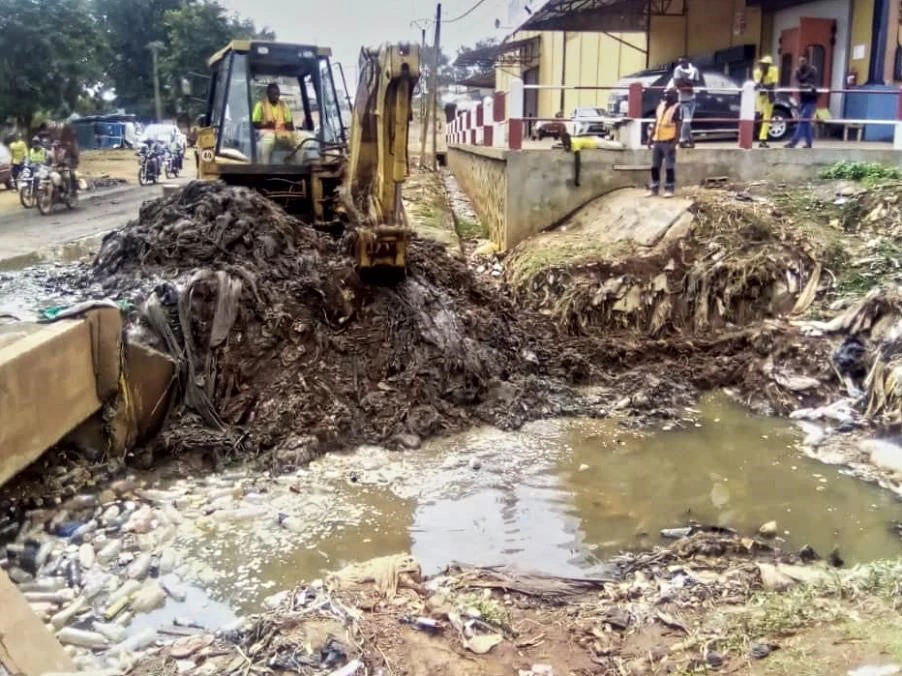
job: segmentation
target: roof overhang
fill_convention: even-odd
[[[619,32],[646,32],[649,24],[649,18],[653,16],[683,16],[685,12],[685,0],[548,0],[539,8],[517,30],[621,33]]]
[[[537,55],[528,53],[533,49],[537,49],[541,39],[537,36],[507,42],[469,51],[458,56],[453,65],[457,67],[464,67],[475,66],[490,71],[497,63],[509,64],[520,63],[534,59]]]
[[[494,69],[489,71],[481,72],[455,82],[455,84],[469,88],[480,89],[488,89],[495,90],[496,77]]]

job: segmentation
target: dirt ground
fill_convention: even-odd
[[[137,184],[138,162],[133,150],[122,150],[97,150],[83,151],[80,155],[80,164],[79,171],[82,176],[91,186],[106,187],[115,183],[126,183]],[[13,190],[4,189],[0,189],[0,213],[21,209],[18,198],[18,194]],[[194,165],[189,163],[186,158],[186,167]]]

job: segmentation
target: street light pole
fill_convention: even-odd
[[[164,48],[164,44],[159,41],[153,41],[146,46],[152,51],[153,67],[155,109],[156,121],[160,122],[162,118],[162,111],[160,89],[159,75],[158,54],[160,50]]]

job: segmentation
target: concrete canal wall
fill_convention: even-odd
[[[510,150],[475,146],[454,145],[449,148],[449,164],[462,188],[470,198],[479,217],[488,226],[492,239],[501,250],[510,249],[528,237],[557,223],[593,199],[619,188],[643,186],[647,182],[651,156],[649,150],[581,150],[578,186],[575,177],[575,155],[559,149]],[[744,150],[736,148],[706,148],[702,146],[679,153],[677,173],[678,186],[697,185],[708,179],[724,177],[732,182],[743,183],[761,180],[793,182],[814,178],[822,169],[841,161],[875,162],[902,166],[902,154],[887,146],[857,146],[849,144],[839,148]]]

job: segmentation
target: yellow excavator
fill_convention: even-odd
[[[410,233],[401,200],[401,186],[408,174],[408,138],[413,90],[420,76],[420,48],[414,44],[388,44],[376,49],[363,49],[360,56],[359,77],[353,108],[345,90],[340,98],[328,48],[266,41],[233,41],[209,59],[211,75],[206,112],[196,136],[197,176],[203,180],[221,180],[229,184],[252,187],[317,228],[340,233],[350,221],[356,232],[356,257],[361,274],[385,270],[402,274],[406,269],[406,251]],[[278,101],[267,103],[276,90]]]

